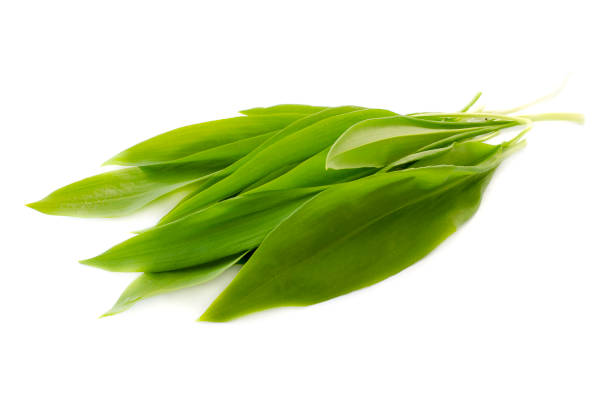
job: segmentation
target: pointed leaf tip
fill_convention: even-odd
[[[98,317],[98,318],[102,318],[106,317],[113,316],[122,312],[123,312],[131,307],[134,302],[130,302],[129,304],[122,305],[118,305],[116,304],[110,309]]]
[[[49,215],[54,215],[54,213],[53,209],[48,206],[44,199],[38,201],[26,204],[24,205],[38,212]]]
[[[109,159],[101,164],[101,166],[116,165],[120,165],[120,163],[117,163],[115,157],[113,157]]]
[[[83,265],[100,268],[100,266],[96,259],[99,257],[93,257],[91,258],[80,260],[78,262]]]
[[[231,318],[225,318],[221,315],[216,314],[211,308],[209,308],[199,317],[197,321],[203,322],[218,323],[222,323],[231,320]]]
[[[31,202],[33,203],[29,203],[25,204],[25,206],[35,210],[37,211],[41,211],[39,209],[39,202]]]

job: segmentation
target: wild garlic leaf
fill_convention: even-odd
[[[284,172],[294,167],[297,163],[289,162],[276,167],[267,172],[260,172],[255,175],[248,170],[262,167],[262,159],[265,155],[264,151],[268,150],[271,146],[296,133],[326,119],[346,113],[353,112],[365,109],[357,106],[343,106],[341,107],[328,108],[320,112],[314,113],[294,122],[280,131],[246,156],[232,165],[227,170],[215,185],[202,189],[197,194],[192,194],[187,198],[179,203],[176,207],[160,220],[159,225],[172,221],[202,208],[218,200],[214,199],[209,202],[204,198],[213,194],[218,194],[224,198],[234,195],[260,184],[280,175]],[[238,176],[226,177],[238,169],[241,169]],[[230,180],[222,180],[228,178]]]
[[[332,169],[326,169],[325,164],[329,148],[324,150],[300,163],[291,169],[250,191],[267,191],[306,187],[324,186],[352,180],[372,174],[375,170],[369,169],[342,169],[338,170]]]
[[[143,273],[130,284],[124,291],[111,309],[102,315],[102,317],[116,314],[127,310],[140,300],[157,295],[199,285],[209,281],[220,275],[243,258],[246,253],[231,256],[205,264],[184,269],[157,273]]]
[[[147,230],[113,247],[99,256],[81,262],[82,263],[112,271],[161,272],[185,268],[217,260],[241,252],[256,248],[267,234],[302,204],[321,191],[321,187],[247,194],[226,200],[176,221]]]
[[[466,128],[463,123],[457,128],[452,124],[419,119],[407,116],[396,116],[394,117],[369,119],[356,124],[343,133],[333,145],[327,157],[327,167],[337,169],[371,167],[378,168],[386,166],[409,154],[443,146],[464,138],[473,137],[498,130],[502,127],[511,126],[506,123],[497,124],[493,121],[487,122],[487,125],[478,126],[471,124]]]
[[[255,115],[265,115],[283,113],[296,113],[301,114],[308,115],[319,112],[327,108],[328,107],[294,104],[283,104],[267,107],[258,107],[240,111],[239,113],[250,116]]]
[[[510,144],[514,145],[517,141],[506,142],[499,145],[493,145],[478,141],[467,140],[467,141],[455,142],[448,146],[441,148],[424,151],[406,156],[393,163],[387,168],[396,170],[407,167],[413,168],[440,165],[472,166],[484,160],[489,156],[504,148]]]
[[[29,207],[46,214],[79,217],[116,217],[128,215],[170,192],[188,185],[197,180],[206,179],[208,171],[177,165],[163,165],[161,166],[148,166],[127,168],[104,173],[81,180],[56,190],[40,201],[28,204]]]
[[[196,196],[200,197],[208,192],[204,192],[213,185],[219,183],[221,186],[215,186],[216,189],[228,188],[231,192],[228,196],[236,195],[240,192],[253,188],[274,178],[293,168],[298,163],[289,163],[284,166],[279,167],[261,177],[254,180],[249,177],[245,183],[237,183],[237,180],[221,183],[220,182],[240,167],[252,165],[254,160],[257,160],[260,152],[277,142],[296,132],[324,119],[344,113],[360,110],[365,108],[354,106],[344,106],[342,107],[327,108],[322,111],[306,116],[292,123],[269,138],[248,154],[228,167],[218,172],[199,188],[185,197],[177,206],[164,217],[160,221],[158,225],[164,224],[170,220],[179,218],[183,215],[176,215],[175,213],[183,211],[184,215],[199,210],[206,205],[202,205],[194,210],[182,208],[192,204],[185,204]]]
[[[215,177],[215,183],[226,177],[238,168],[253,160],[262,150],[282,139],[320,120],[343,113],[359,110],[364,108],[353,106],[346,106],[348,107],[327,108],[322,111],[306,116],[292,123],[283,129],[275,133],[247,155],[234,163],[230,166],[217,174]],[[298,163],[291,163],[283,167],[278,168],[274,171],[269,173],[265,176],[244,189],[253,188],[275,178],[294,167]],[[186,197],[185,201],[209,187],[212,183],[199,190],[195,193]]]
[[[332,112],[346,112],[327,117],[288,135],[255,154],[250,160],[238,168],[227,177],[179,205],[163,218],[160,223],[166,223],[180,218],[215,202],[236,194],[268,174],[293,163],[298,163],[311,157],[331,145],[336,139],[341,134],[352,125],[366,119],[379,117],[394,116],[393,112],[377,109],[360,109],[353,107],[344,107],[327,109],[315,115]]]
[[[177,159],[208,149],[246,138],[281,129],[298,119],[302,118],[304,114],[292,113],[280,114],[236,117],[201,123],[183,127],[167,132],[144,141],[125,150],[106,162],[106,164],[131,165],[135,166],[157,164]]]
[[[220,174],[212,174],[226,167],[246,155],[275,133],[271,132],[206,150],[166,164],[128,168],[104,173],[78,181],[55,191],[45,198],[28,206],[47,214],[81,217],[117,217],[131,214],[158,198],[192,183],[194,192],[198,185],[203,187],[219,179]],[[198,184],[191,182],[202,181]]]
[[[184,203],[225,178],[232,173],[238,168],[248,163],[262,151],[269,146],[293,133],[325,118],[347,112],[364,109],[356,106],[345,106],[337,108],[327,108],[323,111],[308,115],[292,123],[281,130],[276,132],[248,154],[230,165],[207,178],[205,182],[200,184],[198,188],[191,192],[181,200],[176,207],[181,207]],[[267,174],[253,183],[244,188],[243,191],[254,188],[275,178],[294,167],[297,163],[292,163]],[[164,224],[166,218],[172,217],[172,215],[168,215],[161,220],[159,225]],[[186,159],[195,155],[186,157]]]
[[[175,164],[192,163],[197,166],[209,165],[210,167],[219,169],[228,166],[247,155],[273,136],[279,131],[270,132],[239,140],[195,153],[178,159],[166,162],[163,164]]]
[[[443,166],[425,167],[380,174],[331,187],[303,205],[268,235],[255,253],[230,284],[201,317],[204,321],[227,321],[249,313],[274,307],[311,305],[371,285],[399,272],[425,256],[475,213],[479,205],[482,194],[494,170],[511,148],[493,156],[476,166]]]
[[[240,194],[248,193],[254,191],[259,191],[261,186],[266,185],[275,180],[283,176],[287,173],[293,172],[296,168],[302,165],[304,163],[291,163],[281,167],[280,167],[269,173],[265,176],[259,179],[255,182],[242,190]]]
[[[488,159],[492,156],[507,151],[510,147],[514,148],[522,146],[518,141],[513,141],[502,143],[498,145],[490,144],[478,141],[465,141],[454,143],[449,147],[442,150],[437,154],[422,158],[411,165],[411,168],[445,165],[466,166],[475,166]]]

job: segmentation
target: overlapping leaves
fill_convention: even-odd
[[[237,263],[245,264],[234,280],[201,317],[206,321],[224,321],[270,307],[314,304],[372,284],[398,272],[422,258],[476,212],[487,183],[503,159],[523,145],[520,138],[535,120],[582,120],[580,115],[568,114],[510,116],[487,112],[468,113],[473,101],[460,112],[399,115],[391,111],[353,106],[331,107],[301,105],[281,105],[243,110],[243,116],[184,127],[157,136],[123,151],[106,163],[128,167],[97,175],[63,187],[29,206],[47,214],[87,217],[113,217],[127,215],[168,194],[181,191],[186,196],[153,227],[82,263],[113,271],[142,272],[105,315],[117,314],[144,298],[207,282]],[[496,145],[483,141],[514,126],[526,129],[513,140]]]

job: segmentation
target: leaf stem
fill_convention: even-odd
[[[478,100],[481,97],[482,93],[483,92],[478,92],[472,99],[460,112],[467,112]]]
[[[448,118],[483,119],[495,119],[512,122],[516,122],[517,124],[526,125],[532,121],[528,118],[530,117],[512,116],[504,115],[496,113],[488,112],[469,113],[465,112],[461,112],[457,113],[440,113],[438,116]],[[429,114],[423,114],[422,116],[432,115],[431,113]],[[415,115],[418,117],[419,115]]]
[[[519,118],[523,118],[532,121],[566,121],[573,122],[579,124],[584,124],[584,115],[576,113],[570,113],[561,112],[557,113],[547,113],[527,115],[518,116]]]
[[[513,113],[524,110],[528,108],[546,101],[552,99],[561,93],[561,92],[565,87],[569,79],[569,76],[564,79],[564,80],[560,86],[552,92],[526,104],[512,108],[511,109],[495,111],[497,113],[504,114],[508,114]]]

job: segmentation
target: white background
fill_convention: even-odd
[[[23,1],[4,1],[0,7],[0,120],[2,192],[2,283],[0,287],[0,405],[4,407],[233,407],[244,406],[287,407],[612,407],[612,294],[610,167],[611,132],[605,121],[610,119],[610,13],[596,2],[535,1],[306,1],[167,1]],[[524,103],[555,89],[571,73],[572,77],[560,97],[532,111],[580,111],[588,117],[586,126],[541,123],[528,136],[528,147],[505,163],[494,179],[476,216],[422,262],[377,285],[309,308],[268,310],[227,324],[195,323],[197,317],[231,279],[231,273],[206,286],[148,300],[119,316],[97,320],[135,275],[105,272],[80,265],[75,260],[90,257],[155,221],[160,209],[122,220],[88,220],[45,216],[23,206],[62,185],[103,170],[98,165],[130,144],[179,126],[233,115],[240,109],[284,103],[385,107],[400,112],[459,109],[479,90],[488,108],[501,109]]]

